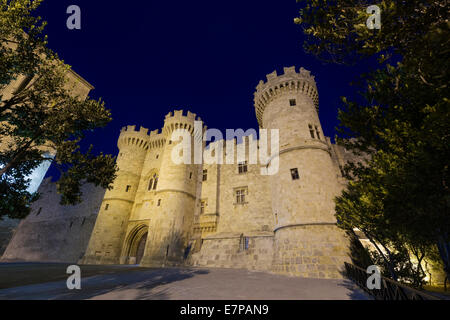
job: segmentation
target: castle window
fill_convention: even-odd
[[[249,237],[244,237],[244,249],[247,250],[248,250],[249,246]]]
[[[109,208],[109,204],[106,204],[105,206],[105,210],[106,212]]]
[[[169,140],[169,145],[173,143],[171,142],[173,141]]]
[[[292,180],[297,180],[299,179],[299,175],[298,170],[297,168],[292,168],[294,169],[290,169],[291,173]]]
[[[36,215],[36,216],[40,215],[41,211],[42,211],[42,207],[40,207],[37,212]]]
[[[207,181],[207,169],[205,169],[204,171],[203,169],[203,174],[202,181]]]
[[[189,179],[192,179],[192,172],[190,172]]]
[[[73,222],[72,220],[69,226],[69,228],[72,228],[73,224]]]
[[[150,179],[148,187],[148,191],[152,190],[154,180],[152,179],[154,178]]]
[[[200,205],[200,212],[201,214],[205,213],[205,212],[207,205],[207,200],[201,200]]]
[[[296,106],[296,99],[291,99],[289,100],[290,106]]]
[[[241,233],[240,241],[240,245],[239,243],[240,249],[242,251],[244,251],[249,249],[249,237],[244,237]]]
[[[153,190],[156,190],[157,185],[158,181],[158,178],[155,174],[154,179]]]
[[[240,162],[238,165],[238,173],[241,174],[246,173],[248,171],[247,162],[248,161],[243,161],[245,162]]]
[[[129,192],[131,188],[130,184],[129,186],[128,184],[126,187],[126,192]]]
[[[247,193],[247,188],[240,188],[235,190],[236,204],[242,204],[246,203],[245,200]]]
[[[316,134],[318,139],[320,139],[320,134],[317,126],[315,126]]]
[[[161,199],[158,199],[157,206],[160,206],[161,204]]]
[[[311,137],[312,138],[314,139],[315,138],[314,135],[314,131],[312,125],[309,125],[309,129]]]
[[[24,90],[26,88],[33,78],[33,76],[31,75],[27,75],[24,79],[20,84],[18,88],[14,91],[14,94],[17,94]]]
[[[156,157],[157,160],[159,158],[159,154],[157,154]]]
[[[85,222],[86,218],[84,217],[81,224],[83,226]]]

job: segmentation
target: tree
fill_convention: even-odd
[[[63,63],[47,46],[47,39],[43,32],[45,24],[40,17],[35,17],[31,14],[43,0],[0,0],[0,91],[17,78],[25,78],[20,87],[10,95],[0,97],[0,190],[0,216],[8,216],[12,218],[24,218],[29,212],[31,203],[37,199],[38,194],[30,194],[27,190],[30,181],[26,177],[44,161],[52,161],[62,173],[57,183],[58,191],[61,195],[61,204],[75,204],[81,201],[81,185],[87,182],[109,188],[115,177],[116,170],[115,159],[109,155],[93,155],[91,146],[87,152],[81,152],[79,143],[87,132],[106,125],[111,119],[110,112],[105,108],[103,100],[82,99],[74,94],[73,87],[67,78],[71,68]],[[49,153],[57,154],[53,157],[48,157]]]
[[[423,0],[403,1],[350,1],[312,0],[303,6],[295,22],[301,25],[306,36],[305,49],[324,61],[336,63],[353,64],[362,59],[377,57],[379,64],[374,70],[362,76],[358,85],[362,99],[355,102],[343,98],[344,107],[339,113],[340,124],[337,141],[357,154],[366,154],[371,157],[367,162],[350,164],[347,168],[349,186],[336,201],[336,211],[344,229],[369,224],[370,230],[381,240],[373,239],[381,245],[385,239],[391,248],[400,243],[421,261],[431,245],[438,248],[446,273],[450,277],[450,204],[448,160],[450,156],[450,111],[447,85],[449,81],[449,25],[446,1],[427,1]],[[377,3],[381,10],[381,30],[370,30],[365,26],[369,15],[365,8]]]

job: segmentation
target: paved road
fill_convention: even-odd
[[[366,295],[351,282],[346,280],[304,279],[244,270],[230,269],[200,268],[145,268],[130,266],[81,266],[82,273],[81,290],[68,290],[66,286],[66,280],[68,276],[65,272],[67,265],[63,264],[19,264],[0,264],[0,289],[0,299],[147,299],[230,300],[234,299],[263,300],[273,299],[294,300],[309,300],[313,299],[328,300],[369,299]]]

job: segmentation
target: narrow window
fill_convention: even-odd
[[[247,250],[248,250],[249,246],[249,237],[245,237],[244,240],[244,249]]]
[[[291,99],[289,100],[290,106],[296,106],[296,100],[295,99]]]
[[[246,173],[248,171],[247,162],[248,161],[243,161],[245,162],[240,162],[238,165],[238,173],[241,174]]]
[[[33,76],[29,75],[27,75],[16,90],[15,89],[14,94],[17,94],[24,90],[26,88],[33,78]]]
[[[109,204],[106,204],[105,207],[105,211],[107,211],[109,207]]]
[[[73,221],[71,221],[69,228],[72,228],[73,224]]]
[[[309,129],[311,137],[312,138],[314,139],[315,138],[314,135],[314,131],[312,125],[309,125]]]
[[[158,181],[158,177],[155,175],[154,179],[153,190],[156,190],[157,185]]]
[[[129,192],[131,188],[130,184],[129,186],[128,184],[126,187],[126,192]]]
[[[203,170],[203,176],[202,181],[207,181],[207,169]]]
[[[294,168],[290,170],[291,172],[292,181],[293,180],[297,180],[299,179],[299,175],[298,170],[297,168]]]
[[[40,207],[37,212],[36,215],[36,216],[40,215],[41,211],[42,211],[42,207]]]
[[[156,157],[157,160],[159,158],[159,154],[157,154]]]
[[[189,179],[192,179],[192,172],[190,172]]]
[[[83,226],[85,222],[86,218],[83,218],[81,225]]]
[[[151,190],[153,185],[153,180],[154,182],[153,178],[151,179],[150,179],[148,187],[148,191],[150,191]]]
[[[161,204],[161,199],[158,199],[157,206],[160,206]]]
[[[320,135],[319,130],[317,126],[315,126],[316,134],[318,139],[320,139]]]
[[[200,203],[200,212],[201,214],[205,213],[206,208],[207,204],[207,200],[202,200]]]

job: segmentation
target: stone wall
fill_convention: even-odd
[[[19,219],[11,219],[6,217],[1,220],[0,221],[0,257],[2,256],[13,236],[19,225],[20,221]]]
[[[188,263],[194,266],[201,266],[225,268],[238,268],[261,271],[271,271],[272,266],[273,248],[273,233],[269,232],[248,232],[241,234],[232,233],[212,235],[205,237],[202,241],[200,251],[193,253],[190,257]]]
[[[59,205],[60,197],[56,192],[56,185],[48,179],[44,180],[39,189],[41,196],[32,206],[32,210],[28,217],[21,221],[11,241],[7,247],[2,257],[2,261],[37,261],[60,262],[76,262],[84,255],[105,191],[101,188],[90,185],[83,186],[83,202],[75,206],[63,206]]]

